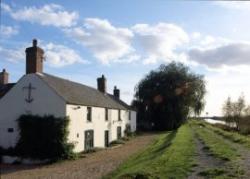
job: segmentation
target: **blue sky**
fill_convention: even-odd
[[[151,70],[155,69],[161,64],[166,64],[173,60],[184,63],[197,73],[205,75],[208,93],[206,97],[207,104],[205,111],[212,115],[220,115],[223,102],[229,95],[235,100],[242,92],[250,104],[250,86],[248,82],[250,59],[250,24],[247,20],[250,14],[250,2],[229,2],[173,1],[155,0],[119,1],[111,0],[103,1],[99,0],[85,1],[52,1],[46,0],[42,1],[28,0],[2,0],[1,28],[0,33],[0,68],[6,68],[10,74],[12,82],[17,81],[25,72],[25,48],[30,46],[33,38],[37,38],[41,47],[46,51],[45,72],[56,75],[96,87],[96,78],[103,74],[108,78],[108,91],[112,91],[114,85],[121,89],[121,97],[129,103],[133,97],[135,84]]]

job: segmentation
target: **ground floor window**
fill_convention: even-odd
[[[94,146],[94,131],[92,130],[89,130],[85,131],[85,150],[89,150],[93,148]]]
[[[122,129],[119,125],[119,127],[117,127],[117,139],[121,139],[122,137]]]

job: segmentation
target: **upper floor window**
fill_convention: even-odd
[[[118,110],[118,120],[121,121],[121,110]]]
[[[14,131],[14,129],[12,128],[8,128],[8,132],[11,133],[15,132]]]
[[[105,108],[105,121],[108,121],[108,108]]]
[[[130,121],[131,119],[131,111],[128,111],[129,119]]]
[[[91,107],[87,107],[87,121],[90,122],[92,121],[92,108]]]

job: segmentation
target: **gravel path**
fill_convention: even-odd
[[[1,165],[1,171],[2,173],[0,178],[3,179],[11,178],[12,179],[58,179],[56,178],[65,179],[93,179],[100,178],[105,175],[117,168],[123,161],[133,154],[143,149],[148,145],[153,142],[157,135],[155,134],[144,134],[146,135],[139,136],[127,142],[123,145],[119,147],[101,151],[94,153],[86,155],[86,158],[79,159],[74,161],[67,161],[50,165],[40,166],[22,166],[24,165],[11,166]]]

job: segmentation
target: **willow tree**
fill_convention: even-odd
[[[192,113],[198,115],[200,114],[204,107],[205,84],[204,77],[195,73],[191,72],[189,68],[181,63],[173,62],[167,65],[162,65],[156,70],[152,71],[141,80],[137,85],[135,89],[135,93],[136,101],[133,103],[136,105],[138,112],[138,120],[139,124],[147,124],[156,130],[169,130],[178,128],[188,117],[188,115]]]

